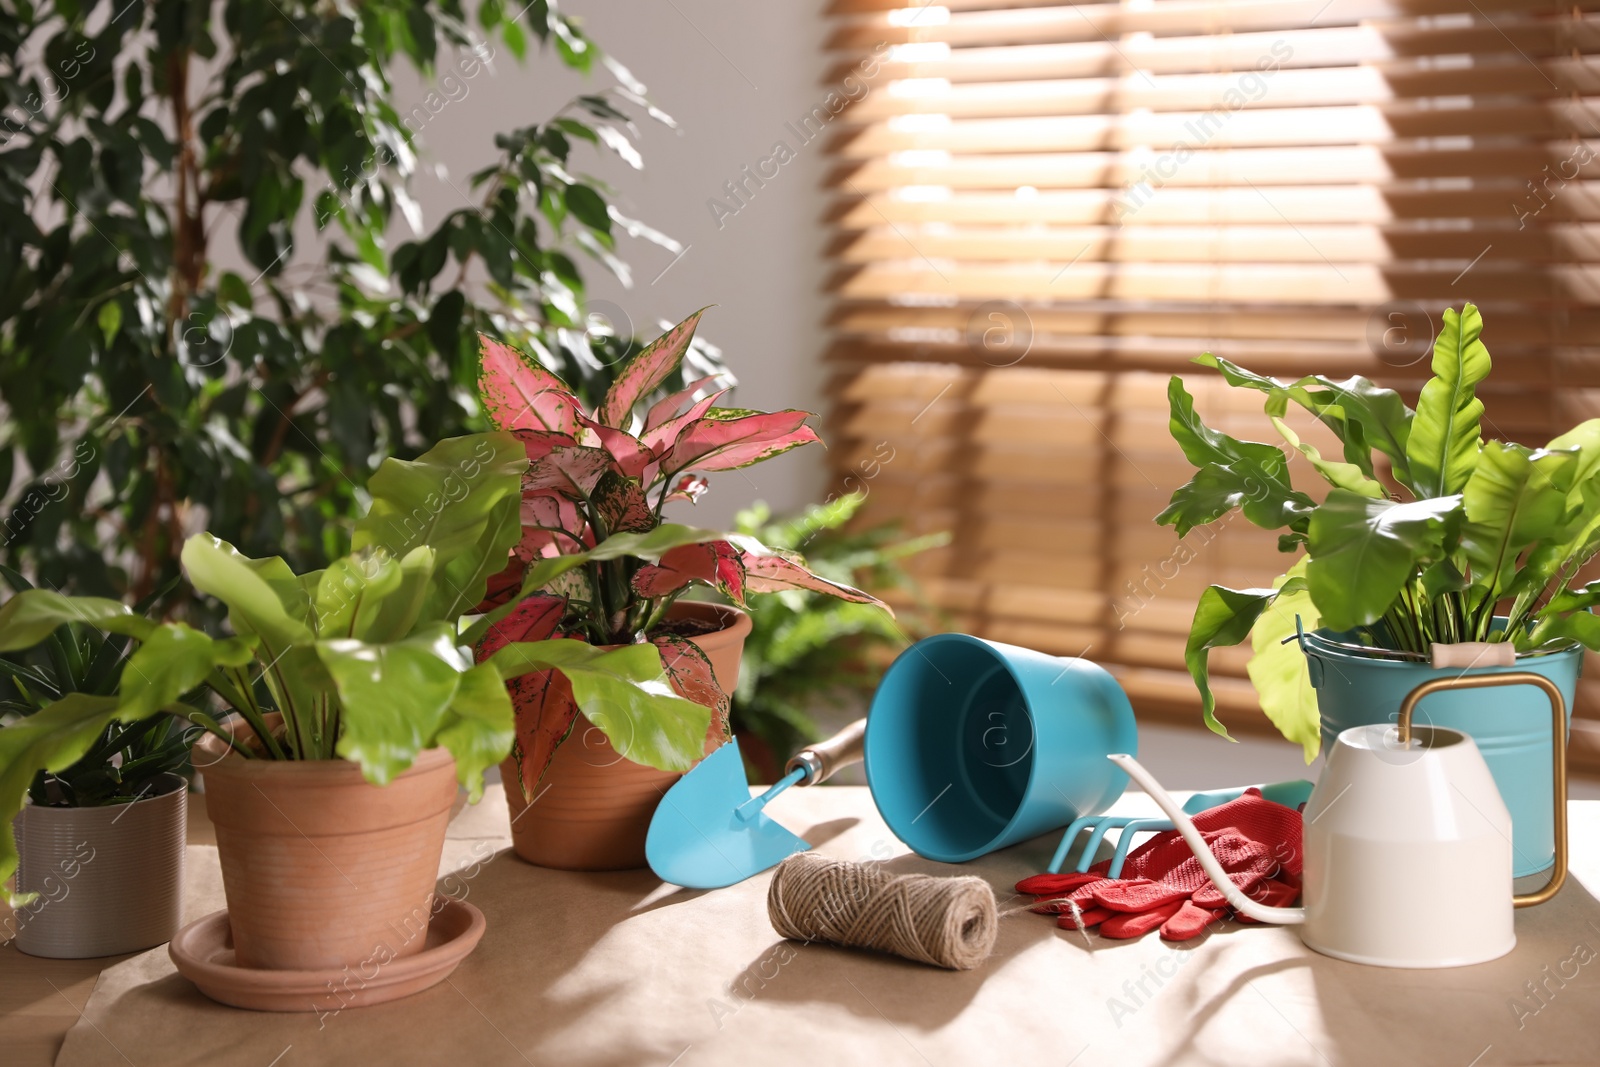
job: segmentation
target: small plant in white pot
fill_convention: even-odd
[[[16,907],[4,938],[29,955],[63,958],[95,957],[137,951],[167,942],[181,919],[187,804],[188,738],[183,722],[165,715],[137,723],[111,723],[95,737],[75,739],[65,752],[29,751],[43,740],[31,717],[58,700],[88,707],[114,700],[127,641],[71,624],[60,626],[31,655],[0,657],[0,765],[7,777],[0,791],[8,800],[18,795],[10,775],[25,776],[29,762],[45,764],[24,784],[26,804],[5,804],[0,816],[10,822],[17,841],[16,882],[9,901]],[[32,587],[20,573],[0,568],[15,592]],[[85,739],[89,743],[78,759],[69,759]]]
[[[233,950],[240,969],[327,970],[371,959],[409,957],[424,948],[416,916],[428,916],[444,835],[458,780],[477,798],[484,770],[507,756],[514,734],[506,679],[531,670],[559,670],[582,708],[601,721],[647,716],[691,736],[704,736],[709,712],[669,693],[654,646],[607,651],[570,641],[511,643],[480,664],[469,650],[488,622],[470,626],[470,615],[519,536],[519,486],[528,462],[522,444],[506,433],[445,440],[415,461],[386,460],[370,481],[371,509],[354,531],[354,550],[322,570],[297,576],[281,558],[249,559],[208,534],[190,538],[182,558],[193,589],[226,604],[233,637],[215,638],[179,622],[155,623],[112,601],[29,590],[0,607],[0,652],[32,646],[67,620],[89,624],[136,641],[116,694],[92,706],[59,702],[32,717],[42,742],[0,770],[6,786],[39,769],[29,762],[47,747],[65,759],[113,723],[136,722],[163,711],[180,715],[209,735],[195,747],[222,864]],[[235,718],[180,699],[198,687]],[[9,835],[0,835],[0,874],[14,862]]]

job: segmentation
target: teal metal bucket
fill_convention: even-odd
[[[890,829],[919,855],[943,862],[963,862],[1063,827],[1081,816],[1101,813],[1122,794],[1129,778],[1105,756],[1137,751],[1137,733],[1130,701],[1112,676],[1092,661],[1055,656],[960,634],[940,634],[920,641],[895,659],[879,686],[868,713],[863,760],[873,800]]]
[[[1471,736],[1484,756],[1513,821],[1514,876],[1523,877],[1548,869],[1554,861],[1552,790],[1551,712],[1544,694],[1531,684],[1501,688],[1437,693],[1424,698],[1415,711],[1416,723],[1459,730]],[[1569,724],[1583,655],[1580,646],[1551,653],[1518,655],[1514,667],[1434,668],[1422,661],[1376,658],[1348,648],[1360,642],[1352,635],[1321,630],[1301,636],[1319,706],[1323,751],[1329,751],[1337,735],[1349,727],[1395,722],[1403,699],[1417,686],[1435,678],[1528,671],[1550,678],[1563,694]]]

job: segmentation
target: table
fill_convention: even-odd
[[[61,1067],[189,1064],[294,1067],[304,1064],[623,1064],[696,1065],[771,1063],[909,1065],[992,1063],[1089,1067],[1103,1065],[1576,1064],[1600,1059],[1600,801],[1572,801],[1573,878],[1552,903],[1517,913],[1518,948],[1506,958],[1476,967],[1434,971],[1381,970],[1331,960],[1305,950],[1291,930],[1231,924],[1195,943],[1117,942],[1058,929],[1049,918],[1022,912],[1003,918],[995,956],[975,972],[948,972],[876,954],[779,940],[765,918],[766,874],[724,891],[694,892],[664,886],[647,871],[588,874],[537,869],[508,852],[504,796],[497,788],[453,819],[441,869],[447,890],[482,907],[490,926],[483,942],[446,983],[404,1001],[322,1017],[244,1012],[211,1003],[174,973],[163,949],[117,960],[47,961],[0,950],[0,1057],[8,1067],[46,1065],[62,1036]],[[830,856],[886,862],[892,870],[983,875],[1006,907],[1016,879],[1042,869],[1056,841],[1046,836],[956,869],[914,857],[889,833],[862,787],[828,787],[790,792],[774,815]],[[193,825],[187,906],[191,918],[222,906],[220,879],[202,811]],[[1396,907],[1421,908],[1443,887],[1396,887]],[[1154,814],[1149,798],[1129,794],[1115,808],[1117,814]]]

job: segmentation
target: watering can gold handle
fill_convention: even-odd
[[[1401,705],[1398,722],[1398,739],[1402,745],[1411,740],[1413,714],[1418,703],[1432,693],[1450,690],[1513,685],[1535,685],[1544,692],[1550,703],[1553,719],[1552,751],[1553,803],[1553,821],[1555,860],[1553,871],[1546,885],[1534,893],[1514,895],[1514,907],[1521,908],[1541,904],[1552,898],[1564,884],[1568,871],[1566,809],[1567,785],[1566,738],[1567,728],[1565,702],[1561,691],[1552,680],[1532,672],[1509,672],[1493,674],[1438,678],[1419,685],[1407,695]]]
[[[786,767],[788,773],[803,769],[806,774],[799,784],[814,785],[827,779],[840,769],[861,761],[864,756],[864,735],[867,721],[863,718],[851,723],[832,737],[807,747],[791,758]]]

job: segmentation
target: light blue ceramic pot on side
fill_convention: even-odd
[[[963,862],[1066,826],[1078,817],[1103,812],[1121,795],[1129,778],[1105,756],[1137,749],[1135,720],[1129,700],[1109,672],[1087,660],[1060,657],[960,634],[941,634],[920,641],[896,658],[878,687],[867,718],[863,762],[873,798],[888,827],[919,855],[943,862]]]
[[[1554,834],[1551,801],[1552,788],[1551,713],[1544,694],[1532,685],[1438,693],[1425,697],[1416,709],[1416,723],[1460,730],[1475,739],[1513,820],[1514,876],[1521,877],[1545,870],[1554,862]],[[1548,677],[1562,692],[1569,724],[1583,652],[1578,646],[1552,653],[1518,655],[1514,667],[1434,668],[1425,662],[1376,658],[1351,648],[1361,642],[1353,635],[1318,630],[1301,639],[1319,705],[1323,750],[1329,751],[1337,734],[1350,727],[1395,722],[1403,698],[1420,684],[1440,677],[1528,671]]]

